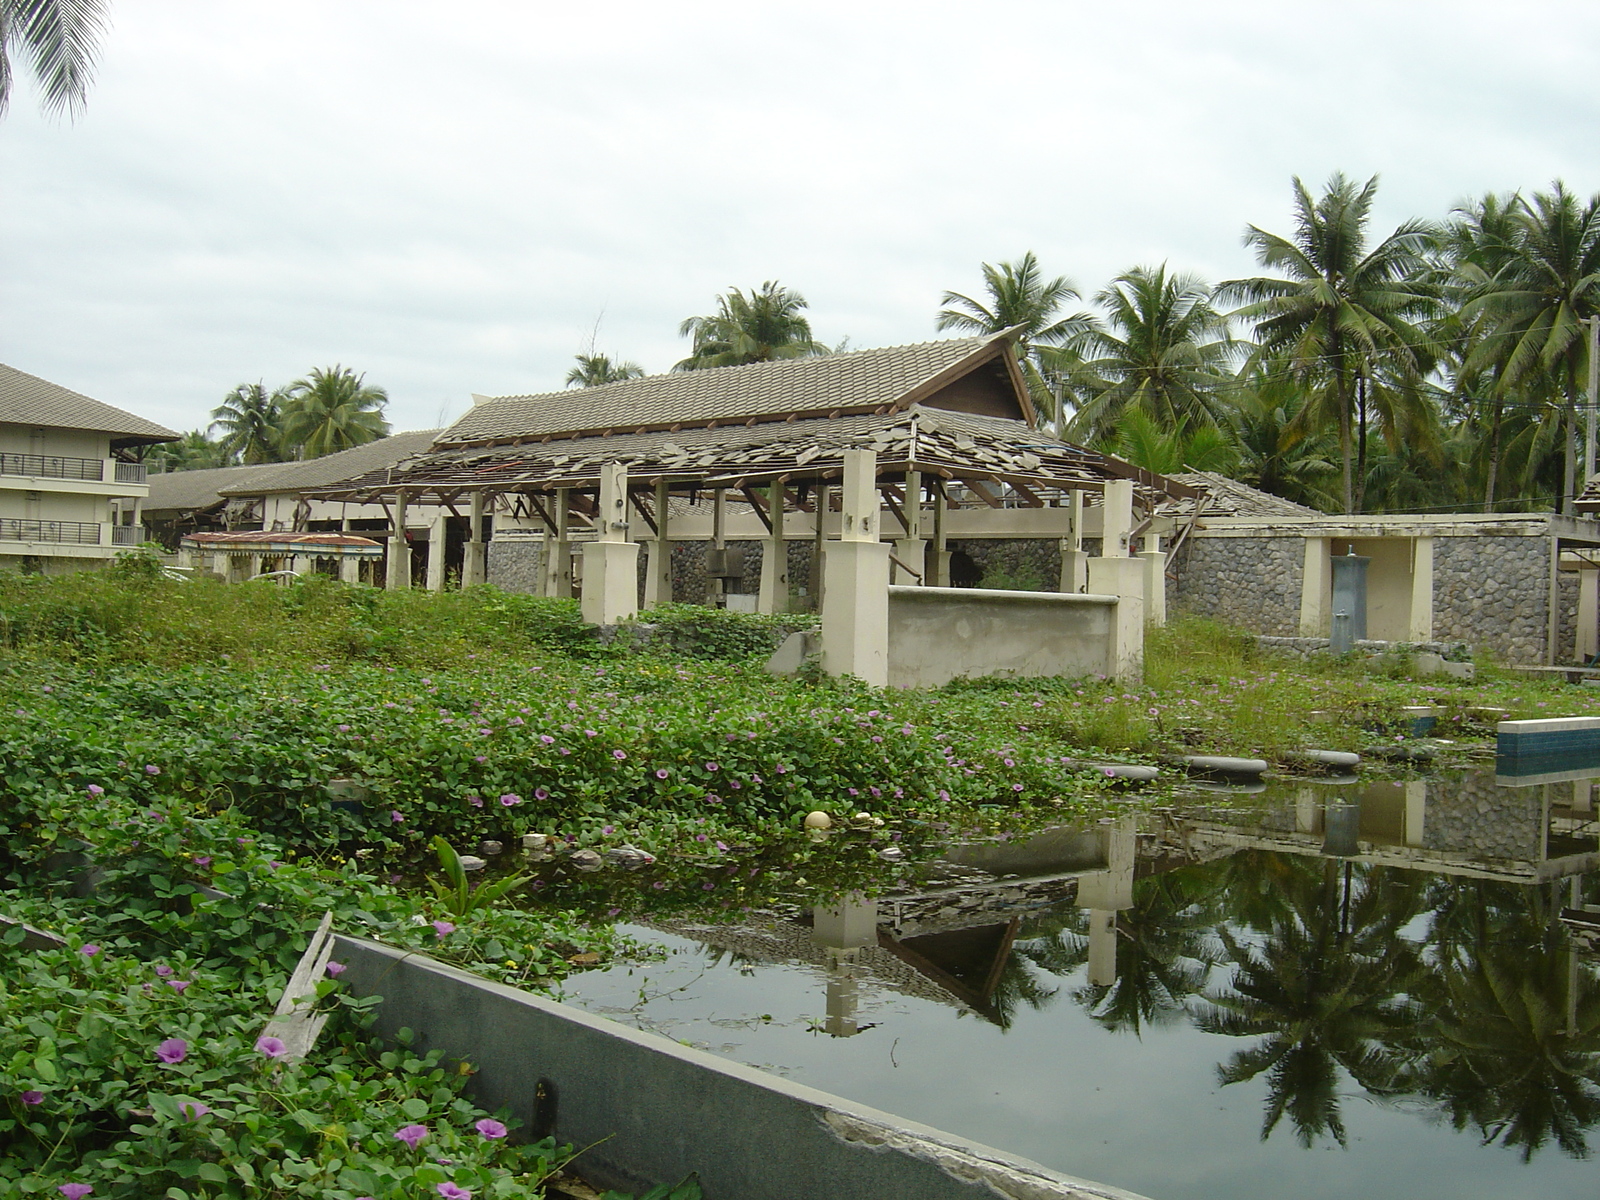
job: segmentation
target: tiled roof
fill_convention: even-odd
[[[246,484],[254,478],[265,476],[284,464],[274,463],[155,473],[148,476],[149,495],[143,506],[144,512],[195,512],[223,503],[222,488]]]
[[[177,440],[181,435],[160,425],[0,363],[0,423],[108,432],[116,439],[138,443],[150,443]]]
[[[660,374],[586,389],[572,389],[538,395],[485,398],[437,439],[440,447],[612,429],[666,428],[681,423],[863,411],[907,401],[948,371],[991,353],[1003,334],[721,368]]]
[[[225,484],[218,489],[223,496],[258,495],[272,493],[293,492],[322,487],[390,467],[425,451],[433,444],[438,430],[420,430],[400,433],[318,458],[294,462],[264,464],[263,474],[241,477],[238,482]]]
[[[1204,510],[1205,516],[1253,518],[1300,518],[1325,516],[1319,510],[1287,500],[1215,472],[1174,473],[1168,477],[1206,494],[1208,498]],[[1167,514],[1186,516],[1193,513],[1197,501],[1191,499],[1173,502],[1163,508]]]

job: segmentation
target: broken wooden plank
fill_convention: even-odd
[[[0,929],[7,930],[20,927],[24,932],[19,946],[24,950],[42,950],[62,948],[67,945],[66,939],[55,934],[38,929],[16,919],[0,916]]]
[[[283,1053],[276,1056],[285,1062],[299,1061],[309,1053],[330,1013],[314,1009],[317,982],[323,977],[333,946],[331,931],[332,911],[327,911],[322,919],[280,998],[273,1016],[262,1030],[262,1037],[274,1037],[283,1043]]]

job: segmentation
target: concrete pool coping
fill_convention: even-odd
[[[474,1070],[468,1093],[485,1109],[507,1108],[524,1123],[523,1136],[551,1136],[585,1149],[574,1166],[599,1186],[638,1192],[697,1173],[707,1200],[798,1200],[803,1197],[868,1197],[892,1200],[1145,1200],[1132,1192],[1060,1174],[1029,1160],[824,1092],[510,986],[496,983],[423,955],[349,935],[336,935],[335,955],[347,966],[341,979],[353,994],[383,996],[376,1010],[376,1033],[392,1041],[403,1027],[414,1031],[413,1048],[469,1062]]]

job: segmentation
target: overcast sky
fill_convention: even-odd
[[[1049,274],[1066,274],[1088,295],[1128,266],[1165,261],[1215,280],[1253,270],[1239,239],[1246,223],[1288,232],[1290,176],[1380,175],[1379,232],[1489,189],[1539,189],[1558,177],[1585,193],[1600,189],[1600,6],[1550,2],[1007,3],[605,4],[116,0],[87,114],[76,123],[45,119],[26,81],[0,125],[0,360],[184,431],[200,425],[239,381],[291,382],[314,366],[348,364],[388,390],[396,429],[429,427],[460,414],[473,394],[555,390],[598,324],[597,349],[663,371],[686,352],[678,322],[711,309],[720,290],[775,279],[805,294],[816,336],[862,348],[930,339],[942,289],[980,290],[979,265],[1035,251]]]

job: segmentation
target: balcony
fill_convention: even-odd
[[[112,525],[112,544],[120,546],[135,546],[149,540],[147,528],[142,525]]]
[[[104,481],[105,460],[61,456],[24,454],[0,452],[0,475],[8,475],[99,482]],[[117,482],[144,482],[144,464],[119,464],[117,471]],[[125,478],[122,473],[123,466],[136,467],[139,472],[138,479]]]
[[[87,545],[101,545],[101,525],[97,523],[70,521],[0,518],[0,541],[19,541]],[[139,527],[125,527],[133,531]]]
[[[117,461],[115,465],[115,482],[142,484],[147,483],[147,469],[144,463],[132,463]]]

